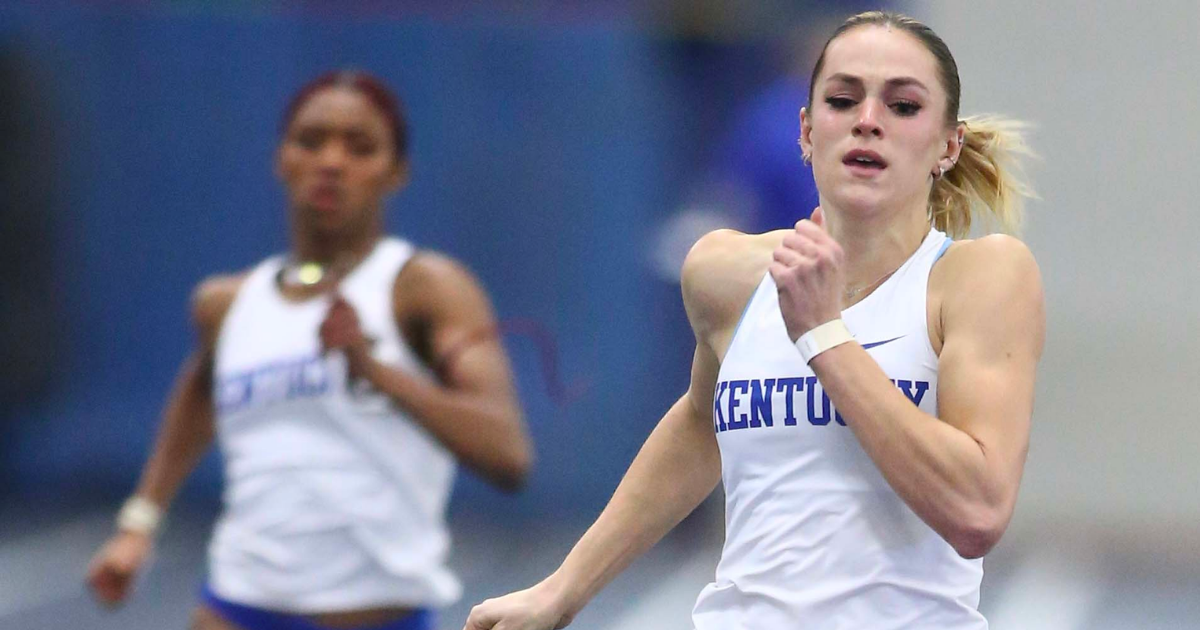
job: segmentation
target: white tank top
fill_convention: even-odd
[[[818,380],[789,339],[779,308],[776,284],[767,273],[749,303],[722,364],[715,393],[714,424],[721,455],[726,502],[726,538],[714,582],[702,589],[692,615],[697,630],[890,629],[986,630],[987,622],[977,610],[983,561],[963,559],[897,496],[826,397]],[[877,290],[841,314],[848,328],[900,390],[922,410],[937,415],[937,358],[927,334],[926,299],[929,270],[951,241],[942,232],[931,230],[917,251]]]
[[[239,603],[290,612],[322,612],[393,605],[441,606],[458,599],[462,587],[444,564],[450,541],[443,516],[455,472],[454,457],[392,402],[363,381],[348,384],[345,356],[336,351],[322,357],[318,329],[330,305],[328,296],[292,303],[282,297],[275,280],[285,260],[280,255],[260,263],[245,279],[222,324],[216,347],[214,390],[218,439],[225,462],[224,508],[210,545],[210,586],[217,595]],[[394,317],[393,292],[395,277],[414,253],[411,244],[387,237],[341,282],[341,294],[355,308],[366,337],[373,339],[372,354],[380,361],[429,379],[431,375],[402,338]]]

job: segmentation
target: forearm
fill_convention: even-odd
[[[461,461],[504,489],[514,489],[520,486],[528,469],[532,455],[515,400],[505,396],[489,395],[451,389],[433,381],[419,377],[368,358],[355,361],[355,371],[407,412]]]
[[[889,484],[910,508],[945,539],[957,548],[963,539],[973,536],[980,527],[995,520],[995,514],[1005,509],[998,473],[982,445],[966,432],[921,410],[893,385],[879,366],[860,345],[852,343],[841,345],[814,358],[811,364],[828,396]]]
[[[151,501],[165,510],[170,504],[183,482],[211,445],[214,435],[214,424],[211,385],[211,364],[203,357],[193,356],[184,364],[168,400],[158,434],[150,456],[142,472],[135,494]]]
[[[719,452],[709,422],[696,418],[685,396],[672,407],[646,441],[604,511],[572,550],[561,566],[548,580],[560,593],[565,606],[572,616],[600,590],[690,513],[710,494],[720,479],[721,469]]]

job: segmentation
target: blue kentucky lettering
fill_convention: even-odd
[[[892,380],[897,386],[908,398],[913,404],[919,406],[926,392],[930,388],[930,383],[923,381],[897,380]],[[913,391],[914,384],[916,388],[915,394]]]
[[[751,409],[750,428],[757,428],[764,425],[768,427],[773,426],[773,398],[771,394],[776,379],[766,379],[765,381],[755,380],[751,382]]]
[[[734,430],[768,428],[775,427],[775,411],[783,411],[783,426],[798,426],[797,413],[801,404],[796,401],[802,393],[806,393],[806,419],[811,426],[827,426],[833,423],[846,427],[846,422],[823,390],[816,376],[722,381],[716,384],[713,403],[714,431],[718,433]],[[915,380],[892,380],[893,384],[915,405],[919,405],[931,386],[930,382]],[[250,396],[251,383],[225,382],[227,400],[244,403]]]
[[[301,398],[317,397],[326,394],[331,388],[330,376],[322,355],[310,355],[264,364],[249,370],[220,377],[214,388],[217,408],[223,413],[230,413],[251,407],[258,407]]]
[[[714,423],[714,428],[716,432],[722,432],[727,430],[727,424],[721,410],[721,397],[726,391],[728,387],[728,382],[722,381],[717,384],[717,388],[714,397],[714,402],[713,406],[715,422]]]
[[[733,430],[744,429],[748,427],[748,414],[744,412],[738,412],[736,409],[740,401],[736,393],[740,390],[743,394],[749,391],[749,380],[738,380],[729,382],[728,413],[728,430]]]
[[[820,389],[821,407],[820,413],[817,412],[816,403],[817,388],[818,380],[816,376],[806,377],[807,393],[807,405],[808,419],[810,423],[815,426],[823,426],[828,425],[833,415],[831,411],[831,402],[822,389]]]
[[[784,422],[784,426],[796,426],[797,422],[793,394],[802,391],[804,387],[805,379],[801,377],[791,377],[787,378],[781,378],[776,380],[776,388],[777,392],[782,392],[786,402]]]

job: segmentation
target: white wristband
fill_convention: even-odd
[[[162,520],[162,510],[152,502],[140,496],[133,496],[126,501],[118,513],[116,523],[118,530],[138,533],[150,536],[155,534]]]
[[[841,319],[834,319],[811,329],[799,337],[795,344],[804,359],[806,364],[819,354],[825,351],[847,342],[854,341],[853,337]]]

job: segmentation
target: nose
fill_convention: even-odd
[[[868,98],[863,101],[859,111],[860,115],[852,130],[852,135],[856,137],[872,136],[877,137],[882,137],[883,131],[880,121],[880,115],[883,104],[876,99]]]
[[[318,164],[324,170],[329,170],[340,171],[345,165],[348,156],[346,148],[343,143],[335,141],[331,141],[325,143],[318,155]]]

